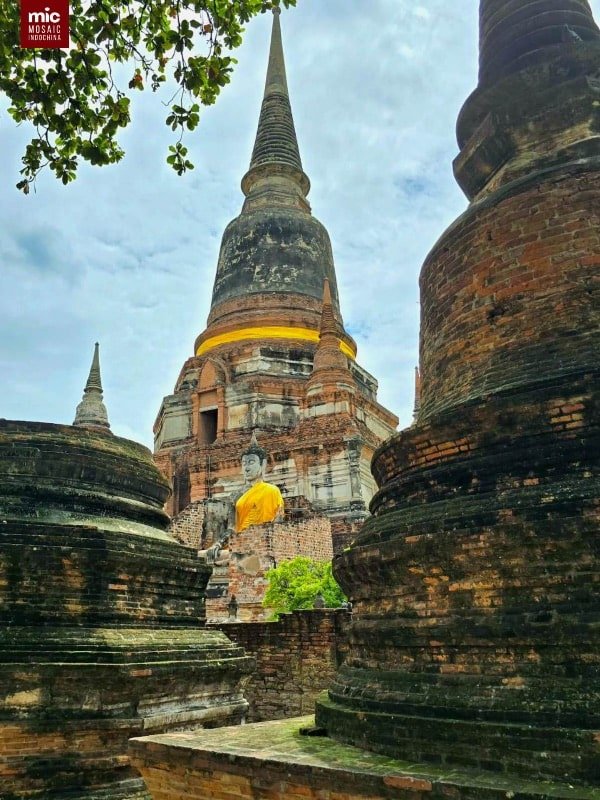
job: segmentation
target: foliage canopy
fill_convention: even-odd
[[[270,584],[262,604],[266,607],[273,608],[276,614],[301,609],[309,609],[314,607],[314,601],[318,594],[322,594],[327,608],[338,608],[346,599],[345,595],[333,576],[331,562],[321,562],[302,556],[298,556],[290,560],[283,562],[265,574]]]
[[[155,92],[164,87],[169,90],[165,122],[176,135],[166,160],[179,175],[194,167],[182,140],[185,132],[193,130],[199,122],[200,106],[213,105],[222,87],[228,84],[235,60],[229,53],[241,44],[244,25],[252,16],[280,5],[295,5],[296,0],[70,0],[70,49],[24,49],[19,46],[19,4],[13,0],[0,0],[0,89],[10,101],[8,112],[17,123],[30,123],[35,132],[22,157],[23,166],[17,188],[27,193],[42,168],[48,166],[65,185],[74,179],[81,159],[97,166],[118,162],[125,155],[117,140],[117,134],[130,123],[130,94],[150,87]]]

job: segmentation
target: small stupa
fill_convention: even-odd
[[[204,594],[210,571],[199,557],[165,532],[169,519],[162,509],[170,490],[145,447],[111,434],[102,397],[97,344],[90,374],[73,426],[0,419],[0,797],[63,800],[145,800],[148,796],[143,782],[127,757],[127,741],[132,735],[241,722],[248,706],[241,693],[241,683],[254,664],[220,632],[204,630]]]
[[[77,405],[73,426],[96,430],[110,432],[110,426],[106,407],[103,401],[103,392],[101,378],[99,356],[99,343],[96,341],[90,372],[84,390],[82,401]]]

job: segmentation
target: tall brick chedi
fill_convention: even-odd
[[[36,798],[103,800],[143,800],[148,797],[143,782],[125,754],[132,735],[240,722],[248,706],[241,692],[241,682],[251,670],[253,661],[221,633],[204,629],[204,591],[210,571],[193,550],[183,547],[164,531],[168,520],[162,508],[169,490],[145,447],[111,435],[103,405],[97,351],[84,398],[78,409],[75,426],[0,420],[0,796],[5,800]]]
[[[342,532],[366,516],[366,507],[375,489],[368,465],[375,448],[394,431],[398,420],[376,402],[377,382],[355,362],[356,346],[341,322],[335,270],[329,237],[323,225],[313,217],[307,197],[311,183],[303,170],[289,100],[278,9],[274,16],[266,85],[250,167],[241,183],[245,198],[241,213],[228,225],[223,235],[207,327],[196,339],[194,356],[185,363],[172,395],[164,399],[155,427],[156,462],[173,483],[175,491],[169,511],[176,515],[192,502],[240,490],[239,457],[254,428],[260,430],[259,440],[273,458],[269,480],[281,487],[289,509],[309,503],[332,518]],[[312,376],[314,354],[319,342],[325,280],[330,285],[326,295],[335,317],[337,346],[342,357],[344,380],[338,382],[339,370]]]
[[[349,656],[316,716],[332,738],[399,758],[477,768],[555,783],[557,797],[600,780],[600,736],[598,604],[599,457],[598,356],[600,349],[598,278],[600,263],[600,34],[586,0],[482,0],[480,85],[461,110],[458,125],[459,151],[454,174],[471,201],[467,211],[445,232],[426,260],[421,275],[420,406],[415,424],[380,447],[372,462],[379,489],[370,506],[373,513],[350,550],[337,558],[334,571],[355,602]]]

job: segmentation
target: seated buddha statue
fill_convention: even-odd
[[[233,499],[229,523],[226,531],[214,545],[206,551],[207,560],[212,563],[231,536],[241,532],[250,526],[270,523],[282,517],[284,510],[284,500],[278,487],[265,481],[265,476],[267,464],[267,453],[258,443],[254,432],[249,447],[242,453],[241,464],[245,485],[243,491]]]
[[[241,459],[242,471],[247,488],[235,503],[235,531],[238,533],[253,525],[258,525],[271,522],[283,515],[284,503],[279,487],[264,481],[267,463],[267,452],[259,446],[254,432],[251,443],[244,452]]]

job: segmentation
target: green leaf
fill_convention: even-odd
[[[263,606],[274,609],[276,614],[301,609],[313,608],[315,599],[320,593],[324,597],[326,607],[335,608],[339,607],[346,598],[333,576],[331,568],[331,562],[319,562],[303,556],[298,556],[293,559],[280,563],[276,568],[269,570],[266,575],[269,585],[263,601]]]
[[[97,166],[118,162],[124,156],[117,139],[118,132],[130,124],[130,95],[148,86],[160,97],[168,79],[178,84],[176,95],[159,98],[167,107],[166,124],[179,133],[195,130],[200,122],[200,106],[213,104],[228,81],[235,61],[224,49],[240,46],[245,25],[251,17],[272,7],[272,0],[182,0],[182,15],[172,0],[93,0],[84,6],[81,0],[71,0],[71,48],[68,52],[52,49],[33,50],[20,48],[17,43],[18,5],[9,3],[5,17],[0,22],[0,89],[6,97],[9,116],[17,124],[31,125],[32,137],[24,152],[17,188],[26,194],[40,171],[48,166],[62,183],[67,183],[75,178],[78,166],[77,156]],[[180,175],[194,168],[185,148],[170,150],[168,162]],[[123,71],[110,72],[113,63],[128,63],[130,79],[123,79]],[[282,0],[283,6],[293,5],[295,0]]]

